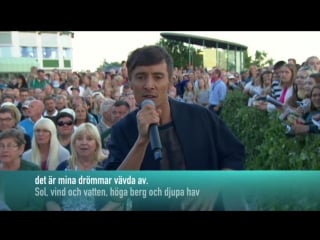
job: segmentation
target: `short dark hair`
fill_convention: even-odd
[[[57,123],[60,118],[67,117],[71,119],[73,123],[75,119],[74,119],[72,115],[66,112],[62,112],[58,113],[58,115],[56,116],[55,123]]]
[[[284,65],[286,64],[286,62],[281,60],[281,61],[276,62],[273,67],[273,70],[276,70],[280,68]]]
[[[131,75],[135,68],[139,66],[149,66],[161,63],[163,61],[165,61],[167,65],[168,75],[169,75],[169,79],[171,79],[173,74],[173,61],[172,56],[168,53],[166,49],[162,47],[154,45],[150,45],[152,46],[145,46],[141,48],[139,48],[130,53],[130,54],[126,63],[129,78],[131,78]]]
[[[47,96],[43,99],[43,103],[45,103],[47,101],[51,100],[56,101],[55,97],[51,96]]]
[[[114,107],[124,106],[127,107],[127,108],[130,112],[130,105],[128,104],[129,103],[123,100],[118,100],[113,104],[113,108]]]
[[[24,92],[28,92],[29,94],[29,88],[21,88],[19,89],[20,93]]]

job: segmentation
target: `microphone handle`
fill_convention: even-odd
[[[149,137],[150,139],[151,148],[153,152],[155,160],[161,160],[162,158],[162,146],[159,134],[158,127],[156,124],[152,124],[150,127]]]

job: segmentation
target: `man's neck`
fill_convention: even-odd
[[[160,121],[160,125],[163,125],[168,123],[172,121],[171,111],[171,107],[170,106],[169,101],[168,101],[163,104],[163,105],[159,107],[161,110]]]
[[[40,116],[35,116],[37,117],[30,117],[31,120],[33,120],[31,121],[35,123],[36,122],[40,119],[41,119],[42,116],[38,117]]]

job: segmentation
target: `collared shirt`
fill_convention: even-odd
[[[32,140],[34,132],[34,128],[35,122],[34,123],[30,117],[26,119],[25,119],[19,123],[19,126],[23,128],[27,134],[28,135],[29,135],[31,140]],[[43,119],[42,118],[44,117],[40,116],[42,117],[37,120]]]
[[[212,85],[210,93],[209,100],[210,105],[218,105],[225,100],[227,93],[227,87],[225,83],[224,83],[222,79],[218,79],[220,80],[215,81]]]

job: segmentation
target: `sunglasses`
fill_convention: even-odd
[[[70,126],[74,123],[72,121],[66,122],[61,121],[57,122],[57,124],[58,126],[62,126],[66,125]]]

